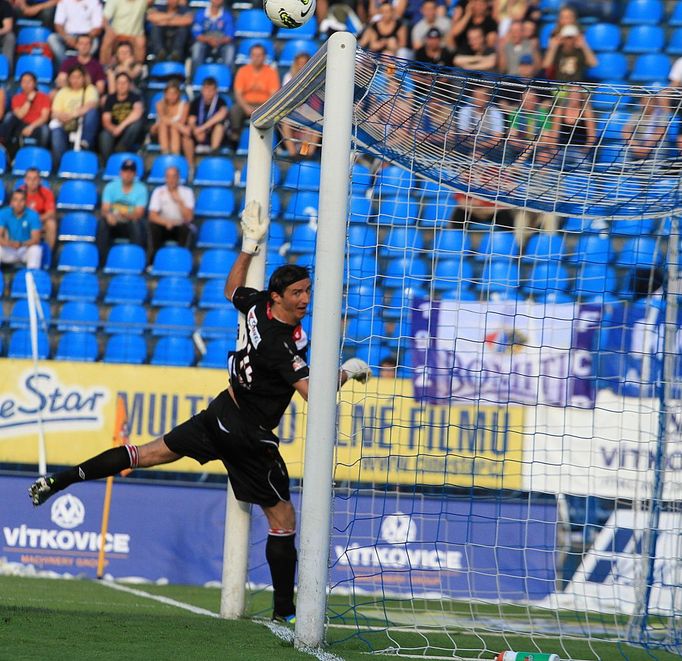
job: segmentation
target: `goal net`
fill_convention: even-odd
[[[680,405],[679,258],[680,162],[675,142],[681,99],[676,90],[532,81],[425,66],[358,50],[356,57],[349,209],[346,232],[341,360],[355,355],[369,361],[376,379],[339,391],[332,522],[328,567],[327,640],[356,637],[366,650],[432,658],[490,658],[504,649],[552,652],[569,659],[631,658],[635,645],[682,654],[682,510],[682,409]],[[260,111],[255,120],[283,121],[290,139],[306,142],[323,129],[325,49]],[[300,254],[318,222],[314,198],[295,182],[279,192],[291,255]],[[287,167],[302,177],[306,160]]]

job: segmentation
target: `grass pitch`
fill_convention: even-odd
[[[160,660],[209,659],[285,661],[314,658],[296,650],[269,631],[263,624],[253,620],[227,621],[127,592],[121,592],[88,580],[59,580],[0,576],[0,661],[12,661],[62,658],[72,660]],[[535,649],[527,637],[503,638],[493,632],[476,635],[448,628],[448,633],[423,629],[419,632],[398,627],[388,632],[379,608],[350,609],[346,600],[337,596],[330,603],[331,625],[328,631],[331,653],[347,661],[366,660],[369,649],[399,648],[417,655],[442,654],[456,646],[467,657],[466,650],[490,650],[471,657],[492,660],[495,652],[505,649]],[[593,641],[590,645],[580,640],[566,642],[560,658],[584,659],[609,661],[624,658],[630,661],[679,661],[679,657],[665,652],[647,652],[634,648],[617,646]],[[190,586],[145,586],[134,586],[137,591],[167,598],[214,613],[219,610],[220,590]],[[270,593],[253,593],[248,608],[253,616],[267,617],[271,598]],[[478,606],[474,617],[482,619],[503,615],[500,608]],[[549,639],[542,643],[543,650],[562,652],[560,644]],[[473,614],[470,605],[460,603],[459,614],[462,619]],[[366,630],[357,636],[356,623]],[[510,609],[504,616],[511,619],[515,615]],[[359,621],[358,612],[366,613]]]

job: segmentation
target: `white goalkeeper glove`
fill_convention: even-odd
[[[251,255],[255,255],[259,252],[260,244],[267,233],[270,219],[261,215],[260,203],[254,200],[247,203],[241,218],[242,236],[242,251]]]
[[[366,362],[358,358],[351,358],[343,363],[341,367],[342,372],[346,374],[347,378],[359,381],[361,383],[366,383],[370,378],[372,374],[370,367]]]

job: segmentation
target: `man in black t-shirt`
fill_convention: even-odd
[[[132,81],[127,73],[121,72],[115,78],[115,93],[107,96],[103,106],[102,121],[102,129],[99,138],[100,153],[105,164],[112,152],[133,152],[140,141],[143,127],[143,117],[144,107],[140,95],[132,90]]]
[[[296,390],[307,401],[308,394],[307,337],[301,326],[310,302],[311,282],[307,268],[287,264],[275,270],[265,291],[244,287],[249,266],[268,230],[268,220],[261,217],[259,203],[249,202],[242,218],[243,236],[242,251],[233,265],[225,286],[225,295],[245,317],[246,344],[229,357],[230,386],[216,397],[207,408],[161,437],[143,446],[127,445],[111,449],[70,469],[36,480],[29,490],[33,505],[40,505],[54,494],[76,482],[106,477],[127,469],[169,463],[187,455],[202,464],[213,459],[221,460],[227,468],[231,485],[238,500],[259,505],[268,519],[269,533],[266,545],[266,558],[271,571],[274,594],[273,619],[290,622],[296,616],[293,598],[296,560],[295,535],[295,512],[290,499],[288,471],[278,448],[279,440],[273,432]],[[339,386],[351,378],[364,383],[372,375],[368,365],[359,359],[353,358],[343,363],[339,375]]]
[[[425,36],[424,45],[417,49],[415,56],[415,61],[430,64],[442,66],[453,66],[454,54],[442,45],[442,39],[443,35],[438,28],[433,27],[429,29]]]

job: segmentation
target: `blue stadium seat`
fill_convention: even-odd
[[[52,284],[50,276],[48,272],[41,270],[31,270],[38,295],[41,300],[49,300],[52,290]],[[27,297],[26,278],[27,269],[22,269],[15,274],[12,280],[10,298],[14,299]]]
[[[351,177],[351,193],[357,195],[364,195],[365,193],[370,187],[372,185],[373,177],[369,169],[361,163],[355,163],[352,168]]]
[[[145,340],[142,335],[130,334],[118,334],[111,336],[107,342],[104,354],[103,361],[107,363],[119,363],[141,364],[145,362],[147,355],[147,349]]]
[[[10,338],[8,350],[8,358],[21,359],[27,359],[32,357],[32,347],[30,330],[25,329],[21,329],[13,332]],[[37,350],[38,358],[46,360],[49,356],[49,342],[47,334],[43,331],[39,330],[37,336]]]
[[[200,189],[197,197],[195,207],[195,215],[201,217],[209,217],[220,218],[234,214],[235,200],[233,191],[229,189],[213,186]]]
[[[314,255],[316,246],[317,229],[316,225],[306,224],[300,224],[293,227],[290,242],[290,252],[297,254],[308,255]]]
[[[225,298],[224,291],[224,281],[217,278],[213,278],[206,281],[203,287],[199,300],[198,307],[201,309],[207,309],[225,307],[230,307],[233,305]]]
[[[60,241],[95,241],[97,232],[97,219],[95,215],[89,212],[77,212],[66,213],[60,220],[58,237]]]
[[[249,132],[249,127],[246,127],[241,131],[240,135],[235,153],[240,156],[245,156],[248,154]]]
[[[348,314],[351,315],[369,311],[380,306],[383,299],[382,290],[373,283],[362,283],[348,288],[346,304]]]
[[[510,231],[491,230],[483,233],[478,250],[474,254],[475,259],[480,261],[502,257],[516,256],[518,253],[518,246],[515,239],[514,233]]]
[[[349,220],[351,224],[358,224],[362,226],[366,225],[370,219],[371,209],[372,205],[371,200],[366,197],[354,196],[350,198],[348,213],[349,213]]]
[[[9,67],[9,63],[5,55],[0,55],[0,82],[5,83],[8,81],[10,74]]]
[[[5,173],[7,169],[7,152],[4,150],[0,150],[0,175],[6,174]]]
[[[232,75],[230,67],[225,64],[217,63],[205,63],[198,66],[192,78],[192,86],[195,90],[199,90],[204,80],[208,77],[212,77],[216,80],[219,93],[226,93],[231,90],[232,80]]]
[[[384,276],[383,283],[386,288],[393,288],[418,287],[423,286],[430,278],[430,270],[425,261],[415,256],[409,256],[390,260],[385,271]]]
[[[97,268],[99,261],[99,256],[97,248],[93,243],[83,242],[70,242],[63,245],[60,252],[57,269],[61,271],[85,271],[94,272]]]
[[[194,296],[194,291],[192,283],[189,278],[182,276],[168,276],[160,279],[153,294],[151,304],[155,306],[191,306]]]
[[[359,281],[372,282],[377,278],[380,272],[377,262],[377,256],[367,252],[350,256],[348,263],[348,271],[351,282]]]
[[[557,260],[563,258],[565,250],[564,237],[559,234],[553,234],[545,232],[539,232],[533,234],[528,240],[525,246],[522,258],[524,262],[533,264],[542,261],[548,261]]]
[[[671,67],[669,57],[661,53],[639,55],[636,58],[629,76],[629,80],[633,82],[649,83],[658,82],[666,86],[668,80],[668,76]]]
[[[597,65],[588,69],[587,74],[590,79],[601,81],[618,80],[624,79],[628,71],[628,62],[626,56],[618,52],[599,53]]]
[[[58,210],[88,211],[92,211],[96,208],[98,200],[97,188],[94,182],[83,180],[67,180],[61,186],[57,197],[56,206]]]
[[[594,110],[597,111],[610,112],[616,110],[621,110],[631,108],[632,98],[626,95],[626,90],[605,83],[594,87],[589,98]]]
[[[12,307],[9,318],[9,327],[13,329],[20,328],[28,328],[30,323],[29,318],[29,310],[28,299],[18,299]],[[49,305],[43,303],[42,308],[43,314],[46,322],[48,325],[51,318],[51,313]],[[40,325],[40,321],[38,321],[39,327]]]
[[[397,196],[389,199],[382,199],[379,203],[378,214],[376,220],[377,224],[381,226],[398,226],[413,225],[417,223],[418,203],[413,199],[406,196]]]
[[[309,191],[295,192],[290,197],[284,215],[284,219],[290,221],[300,221],[316,223],[318,218],[318,194]]]
[[[398,195],[404,195],[407,191],[415,188],[416,184],[416,179],[412,173],[397,166],[392,165],[379,170],[376,174],[374,185],[374,193],[375,197],[379,194],[383,197]]]
[[[39,45],[47,44],[48,37],[52,34],[51,30],[41,25],[42,26],[28,26],[20,28],[17,35],[16,46],[36,46],[35,52],[29,54],[42,54],[42,50]]]
[[[189,170],[188,162],[184,156],[177,154],[163,154],[156,157],[152,164],[150,172],[146,180],[148,184],[155,185],[163,185],[165,182],[165,173],[167,168],[171,167],[175,167],[179,170],[181,183],[185,184],[187,182]]]
[[[185,68],[184,63],[171,61],[160,61],[153,64],[149,72],[148,89],[155,90],[163,90],[166,86],[167,82],[172,79],[177,79],[182,83],[185,79]]]
[[[682,29],[677,28],[672,31],[667,45],[665,51],[668,55],[672,55],[678,57],[682,54]]]
[[[621,249],[616,260],[616,265],[622,268],[626,268],[630,269],[635,268],[652,268],[660,265],[663,260],[662,246],[659,239],[648,236],[638,236],[626,240]]]
[[[104,268],[104,273],[111,274],[139,274],[144,270],[146,262],[146,256],[143,248],[135,244],[128,243],[126,244],[114,244],[109,251]]]
[[[589,26],[585,31],[585,37],[589,45],[594,51],[600,52],[613,52],[618,50],[621,42],[621,33],[620,28],[616,25],[608,23],[596,23]]]
[[[121,274],[113,276],[108,284],[104,299],[104,303],[109,305],[126,303],[131,304],[141,304],[147,299],[147,282],[143,275],[137,274]]]
[[[613,256],[611,243],[607,235],[596,234],[583,234],[579,239],[575,252],[567,254],[566,258],[569,262],[577,264],[583,263],[594,264],[605,264],[610,262]]]
[[[267,38],[271,36],[273,29],[273,24],[262,9],[250,9],[239,12],[236,19],[234,36],[237,38]]]
[[[96,333],[86,332],[66,332],[61,337],[58,344],[55,356],[55,360],[94,362],[97,358],[99,351]]]
[[[279,223],[275,223],[271,222],[269,226],[268,241],[267,246],[269,252],[277,251],[283,244],[288,242],[289,239],[287,231],[283,225]]]
[[[657,25],[634,25],[630,29],[621,52],[632,54],[657,53],[662,50],[665,42],[665,34],[663,28]]]
[[[227,357],[229,352],[234,350],[234,342],[230,342],[224,338],[216,339],[206,343],[206,352],[202,357],[198,364],[201,367],[220,369],[226,369],[227,365]]]
[[[423,251],[425,246],[422,230],[412,227],[408,228],[404,227],[391,227],[386,235],[379,245],[379,251],[380,255],[389,258],[409,255],[414,251]]]
[[[107,320],[104,325],[105,332],[111,334],[143,334],[147,326],[148,321],[146,307],[138,304],[121,304],[112,306]]]
[[[314,55],[318,48],[317,42],[312,40],[304,40],[296,39],[285,43],[280,53],[278,60],[279,67],[289,67],[292,65],[295,58],[299,53],[306,53],[311,56]]]
[[[197,243],[197,248],[232,248],[236,247],[239,241],[239,234],[237,228],[237,223],[231,220],[223,219],[206,219],[200,225]]]
[[[96,303],[85,301],[69,301],[64,304],[60,311],[58,320],[57,329],[61,332],[69,331],[74,332],[95,332],[99,324],[99,308]]]
[[[507,258],[500,257],[487,261],[484,265],[482,276],[479,286],[479,290],[483,293],[487,294],[494,293],[504,293],[517,292],[519,285],[519,260],[512,258]]]
[[[250,51],[251,47],[257,44],[263,46],[266,52],[266,61],[271,62],[276,60],[274,43],[271,39],[265,38],[247,38],[238,40],[235,57],[235,64],[239,65],[248,63],[250,59]],[[282,63],[280,56],[279,66],[290,66]]]
[[[612,141],[621,141],[623,136],[623,129],[631,117],[630,113],[624,110],[614,110],[609,113],[602,113],[596,118],[595,127],[597,135],[601,140]]]
[[[53,64],[51,59],[44,55],[20,55],[16,61],[15,66],[15,81],[19,81],[24,72],[28,72],[33,73],[36,77],[39,83],[50,85],[53,83],[54,77]]]
[[[212,309],[207,312],[201,326],[201,334],[204,339],[231,338],[233,343],[237,336],[238,314],[235,307],[225,307]]]
[[[547,49],[552,33],[556,27],[556,25],[553,21],[552,23],[544,23],[540,28],[538,36],[540,46],[543,51]]]
[[[367,342],[370,338],[384,335],[384,329],[381,317],[374,317],[368,313],[363,314],[354,316],[347,319],[345,327],[345,339],[355,343]]]
[[[235,251],[223,249],[211,249],[204,252],[200,260],[197,277],[202,278],[226,278],[232,265],[236,257]]]
[[[439,258],[435,263],[432,276],[433,280],[433,286],[436,291],[451,290],[457,288],[460,284],[464,289],[468,288],[469,283],[473,282],[474,272],[472,265],[467,259],[461,256],[459,257],[447,257]]]
[[[531,270],[530,277],[526,285],[526,290],[528,294],[533,296],[536,300],[544,300],[549,294],[559,292],[566,292],[571,282],[567,269],[563,266],[558,259],[539,262],[534,264]]]
[[[351,224],[347,231],[347,240],[350,252],[357,251],[362,251],[375,248],[378,243],[378,235],[376,227],[369,225]]]
[[[72,301],[80,301],[95,302],[99,294],[99,282],[96,274],[88,272],[73,271],[65,274],[60,283],[57,296],[57,300],[61,302]]]
[[[283,187],[298,191],[309,191],[318,192],[320,185],[320,163],[312,161],[306,161],[292,164],[284,177]]]
[[[102,177],[103,181],[110,181],[119,177],[121,165],[124,160],[131,159],[135,161],[137,167],[136,178],[141,179],[144,172],[144,162],[141,155],[131,152],[119,152],[111,155],[107,160]]]
[[[616,285],[616,275],[612,267],[607,264],[597,264],[593,263],[579,265],[576,279],[573,291],[578,298],[589,300],[597,300],[602,299],[615,291]]]
[[[52,157],[49,150],[41,147],[31,146],[24,146],[19,149],[15,156],[12,169],[13,176],[18,177],[23,177],[29,168],[37,168],[42,177],[49,177],[52,169]]]
[[[235,172],[232,160],[224,157],[215,156],[205,158],[198,164],[193,181],[194,186],[217,186],[232,187],[235,179]]]
[[[621,21],[622,25],[656,25],[660,23],[664,15],[664,6],[662,0],[629,0],[625,8]]]
[[[423,205],[419,222],[420,226],[428,228],[444,228],[449,224],[457,204],[454,196],[449,195],[440,199],[437,204],[428,202]]]
[[[668,25],[672,27],[682,27],[682,0],[678,0],[674,6],[668,21]]]
[[[180,246],[173,245],[171,246],[164,246],[157,251],[154,257],[151,270],[152,275],[157,276],[188,276],[192,269],[192,262],[193,258],[190,250]]]
[[[614,236],[649,236],[654,234],[654,228],[655,220],[650,218],[643,219],[619,219],[610,221],[611,234]]]
[[[462,230],[454,229],[443,229],[435,233],[434,240],[434,251],[441,254],[442,257],[454,256],[454,253],[471,253],[470,235]]]
[[[192,365],[194,361],[194,346],[192,340],[188,338],[170,336],[168,337],[161,337],[156,344],[150,363],[153,365],[159,365],[183,367],[188,367]]]
[[[60,160],[57,176],[63,179],[81,179],[92,180],[96,178],[99,169],[98,158],[96,153],[89,151],[81,151],[69,150],[64,152]]]
[[[245,162],[241,170],[237,171],[235,179],[235,186],[241,188],[245,188],[247,179],[248,169],[248,162]],[[271,186],[276,187],[280,185],[281,181],[281,169],[277,163],[273,162],[271,169]]]

